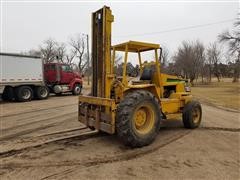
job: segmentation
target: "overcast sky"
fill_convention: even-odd
[[[1,51],[6,52],[17,52],[28,51],[29,49],[36,48],[46,39],[51,37],[60,42],[68,42],[69,36],[78,33],[91,33],[91,13],[99,9],[104,5],[110,6],[114,16],[114,20],[112,34],[112,45],[123,41],[134,40],[158,43],[168,47],[171,52],[175,51],[183,40],[194,40],[198,39],[202,41],[207,45],[209,42],[213,42],[217,39],[217,35],[226,29],[231,29],[234,21],[237,17],[239,9],[239,1],[222,3],[212,2],[201,2],[195,3],[191,2],[171,3],[146,2],[124,3],[111,3],[107,2],[103,3],[71,2],[72,3],[56,2],[42,2],[38,3],[28,2],[6,2],[2,2],[1,21]],[[228,20],[228,22],[188,29],[167,32],[163,33],[165,31],[192,26],[219,22]],[[162,32],[162,33],[152,33],[154,32]]]

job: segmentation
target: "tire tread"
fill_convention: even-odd
[[[131,93],[127,94],[123,100],[122,100],[118,106],[116,116],[116,130],[119,138],[125,145],[133,147],[141,147],[150,144],[155,138],[157,134],[160,127],[160,117],[161,119],[160,112],[160,107],[158,99],[151,93],[147,91],[143,90],[138,90]],[[131,128],[130,123],[131,116],[134,110],[134,107],[140,102],[145,100],[150,101],[153,103],[157,110],[155,128],[151,134],[148,137],[144,138],[140,138],[136,136],[136,135]]]

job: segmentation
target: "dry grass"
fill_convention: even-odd
[[[82,94],[87,95],[91,92],[91,78],[88,85],[88,81],[87,77],[84,77],[83,80],[83,89]]]
[[[216,106],[220,106],[237,110],[240,110],[240,83],[232,83],[230,79],[224,79],[220,81],[222,82],[212,82],[211,84],[205,85],[198,84],[194,87],[192,87],[192,94],[198,99],[203,102],[211,104]]]
[[[88,81],[87,78],[84,78],[83,81],[83,87],[87,89],[91,89],[91,80],[90,80],[88,85]]]

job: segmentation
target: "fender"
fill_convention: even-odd
[[[72,90],[75,84],[77,83],[81,85],[82,87],[82,81],[83,83],[82,79],[78,78],[74,78],[69,84],[70,89]]]

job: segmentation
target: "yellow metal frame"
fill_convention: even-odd
[[[79,96],[79,121],[89,126],[89,124],[95,128],[99,130],[100,129],[111,134],[114,134],[115,132],[115,117],[116,105],[114,99],[96,97],[88,96]],[[89,116],[88,110],[89,111],[88,106],[83,106],[81,105],[85,103],[86,103],[91,106],[95,106],[94,112],[94,116],[95,117],[91,118]],[[102,107],[103,107],[107,108],[105,113],[103,113],[100,111]],[[86,111],[85,112],[85,114],[81,116],[80,114],[82,110]],[[105,116],[106,118],[106,115],[109,115],[107,119],[103,119],[102,116]],[[102,122],[102,121],[106,121],[107,122]],[[88,108],[86,109],[83,108]]]
[[[185,92],[185,84],[187,80],[176,76],[160,73],[160,63],[158,57],[158,49],[160,49],[160,45],[156,44],[141,42],[133,41],[129,41],[124,43],[119,44],[112,47],[113,53],[112,60],[110,61],[114,62],[116,51],[125,51],[122,79],[122,83],[124,87],[124,92],[132,91],[134,89],[144,89],[150,91],[159,99],[161,105],[162,111],[166,117],[174,117],[174,114],[178,116],[181,112],[180,108],[184,107],[186,103],[192,100],[192,96],[189,92]],[[153,83],[141,84],[136,84],[132,85],[128,83],[127,79],[128,79],[127,75],[126,70],[127,61],[129,52],[134,53],[138,53],[138,57],[140,68],[140,74],[145,66],[150,66],[154,65],[156,68],[156,74],[153,80]],[[149,51],[151,50],[155,51],[155,61],[150,62],[146,63],[142,63],[141,52]],[[171,94],[169,98],[163,98],[164,86],[176,86],[176,92]]]
[[[101,72],[103,72],[103,77],[97,77],[97,93],[93,96],[79,96],[79,121],[85,124],[89,127],[93,127],[99,130],[107,132],[111,134],[115,134],[115,122],[116,110],[119,102],[129,93],[139,89],[143,89],[152,93],[159,99],[161,110],[165,117],[168,118],[176,117],[180,115],[182,110],[186,103],[192,100],[192,97],[189,92],[185,92],[185,80],[178,77],[165,74],[161,74],[158,50],[162,48],[157,44],[134,41],[130,41],[116,45],[111,47],[111,23],[113,22],[114,18],[109,7],[104,6],[103,8],[93,14],[93,21],[95,21],[96,13],[103,12],[102,17],[103,15],[102,30],[103,34],[101,38],[103,41],[103,57],[97,58],[102,64],[100,68]],[[147,66],[155,66],[156,68],[151,82],[144,83],[140,81],[138,84],[132,84],[128,83],[127,68],[128,57],[129,53],[137,53],[141,73],[143,72],[143,68]],[[114,64],[116,53],[116,51],[124,51],[124,62],[122,79],[120,82],[116,77],[114,70]],[[154,51],[155,56],[154,61],[147,63],[143,63],[142,60],[141,53],[146,51]],[[164,89],[171,86],[175,87],[175,92],[170,94],[169,98],[164,98]],[[115,90],[115,95],[119,96],[115,99],[111,99],[111,90]],[[96,36],[94,43],[98,43]],[[97,28],[95,23],[94,28]]]
[[[114,67],[113,66],[115,58],[116,51],[125,51],[123,71],[122,79],[121,84],[123,88],[122,91],[123,98],[125,93],[139,89],[144,89],[151,92],[159,99],[161,108],[164,115],[168,118],[178,117],[181,113],[180,108],[183,107],[186,103],[192,99],[192,97],[189,92],[185,92],[184,87],[185,80],[174,82],[174,80],[178,80],[181,78],[174,76],[160,73],[160,65],[158,57],[158,50],[160,49],[160,45],[134,41],[130,41],[112,47],[112,52],[111,67],[107,74],[106,78],[106,87],[110,89],[112,85],[113,79],[115,79],[115,75],[113,71]],[[93,125],[94,127],[112,134],[115,133],[115,118],[116,114],[117,104],[115,100],[110,98],[110,94],[106,93],[106,98],[101,97],[85,96],[79,96],[79,103],[86,103],[91,106],[94,105],[100,108],[104,107],[104,111],[105,115],[109,115],[108,128],[101,120],[101,112],[98,116],[97,114],[91,121],[87,115],[79,117],[79,121],[84,122],[88,119],[87,122]],[[127,75],[126,71],[126,67],[128,60],[128,52],[138,53],[138,57],[140,68],[140,73],[142,73],[144,67],[154,65],[156,68],[156,73],[154,77],[153,83],[141,84],[129,84]],[[148,63],[142,63],[141,56],[141,52],[149,51],[151,50],[155,51],[155,61]],[[176,93],[171,94],[170,98],[163,98],[163,92],[165,86],[176,86]],[[172,82],[168,82],[168,78],[172,80]],[[81,120],[82,117],[85,120]]]
[[[141,89],[149,87],[154,87],[156,90],[157,94],[156,94],[159,98],[163,96],[163,91],[161,79],[160,69],[160,65],[158,57],[158,50],[160,49],[160,45],[158,44],[149,43],[136,41],[130,41],[116,45],[112,47],[113,53],[112,59],[111,62],[114,62],[115,58],[116,51],[124,51],[125,53],[124,58],[124,62],[122,78],[122,83],[124,87],[125,92],[126,91],[133,88],[137,89]],[[146,85],[142,84],[138,85],[129,85],[127,80],[126,67],[127,69],[128,56],[129,52],[132,53],[137,53],[138,55],[138,59],[140,67],[140,73],[142,73],[144,66],[155,65],[156,67],[157,79],[155,80],[155,84],[150,84]],[[155,61],[148,63],[142,63],[141,53],[146,51],[150,51],[153,50],[155,54]]]
[[[102,98],[90,96],[79,96],[79,102],[91,104],[103,106],[112,107],[110,108],[114,110],[116,109],[116,105],[114,100],[112,99],[106,98]]]

